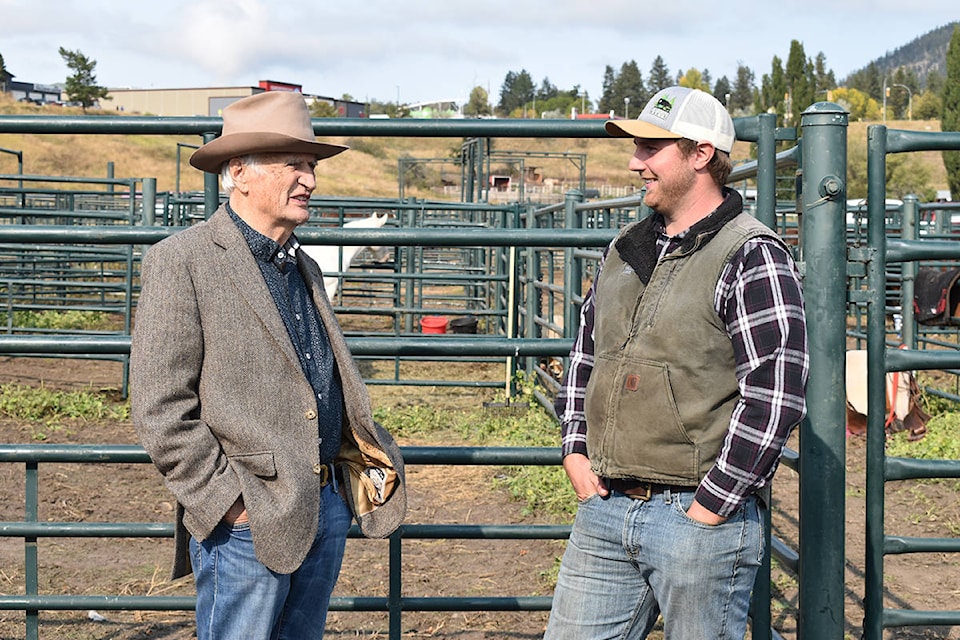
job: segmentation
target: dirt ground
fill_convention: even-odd
[[[404,540],[403,545],[403,593],[407,596],[550,596],[551,580],[563,541]],[[191,580],[167,581],[172,544],[169,539],[90,539],[49,538],[39,540],[40,592],[86,595],[191,595]],[[40,520],[58,521],[171,522],[173,504],[152,465],[97,465],[44,464],[40,466]],[[549,523],[543,519],[524,515],[520,505],[492,486],[499,468],[409,466],[410,523]],[[104,620],[92,621],[88,612],[41,611],[41,639],[186,640],[193,637],[192,613],[96,611]],[[929,610],[950,610],[960,608],[960,558],[955,554],[920,554],[885,558],[885,606]],[[546,612],[407,612],[402,617],[403,638],[528,640],[541,637],[546,621]],[[901,483],[888,487],[886,518],[888,530],[904,536],[957,536],[960,520],[956,483]],[[864,441],[850,438],[847,449],[846,598],[844,615],[847,639],[861,637],[864,552]],[[121,369],[117,362],[0,357],[0,381],[65,389],[120,389]],[[388,542],[350,539],[336,596],[365,597],[387,595]],[[60,429],[43,429],[49,443],[136,443],[130,423],[68,422]],[[388,638],[389,624],[386,612],[332,612],[328,621],[327,638]],[[797,474],[782,466],[775,485],[774,534],[796,549]],[[483,391],[422,389],[386,391],[372,386],[375,405],[407,401],[414,392],[419,401],[440,407],[450,403],[481,403]],[[774,625],[785,639],[796,638],[796,579],[775,568],[773,613]],[[0,537],[0,594],[24,593],[24,541]],[[22,521],[24,472],[20,465],[0,464],[0,521]],[[0,418],[0,442],[35,443],[38,426]],[[908,640],[960,638],[960,628],[905,628],[889,632],[888,637]],[[0,610],[0,640],[25,638],[24,612]],[[458,443],[400,441],[402,445]]]

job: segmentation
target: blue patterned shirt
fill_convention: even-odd
[[[315,394],[319,419],[319,432],[318,437],[321,463],[331,463],[339,451],[343,412],[343,393],[327,332],[297,266],[297,254],[300,249],[300,243],[293,234],[283,246],[252,228],[227,205],[227,210],[249,245],[279,312],[295,349],[302,369]]]

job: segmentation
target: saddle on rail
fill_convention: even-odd
[[[960,324],[960,269],[945,270],[934,268],[919,268],[915,280],[914,312],[917,322],[927,325],[943,326]]]

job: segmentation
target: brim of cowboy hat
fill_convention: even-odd
[[[678,139],[684,136],[674,133],[650,123],[640,120],[610,120],[605,123],[605,129],[608,134],[614,137],[622,137],[656,139]]]
[[[232,158],[257,153],[299,153],[313,155],[319,160],[329,158],[347,150],[347,146],[311,141],[275,133],[255,132],[245,132],[221,136],[204,145],[192,154],[189,161],[192,166],[205,172],[220,173],[223,164]]]

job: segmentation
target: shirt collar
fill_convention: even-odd
[[[226,207],[230,216],[242,234],[255,258],[259,261],[265,263],[273,263],[277,268],[282,270],[286,263],[296,265],[297,261],[296,251],[300,248],[300,244],[295,235],[291,234],[288,240],[282,245],[264,235],[253,228],[247,223],[233,210],[227,202]]]

